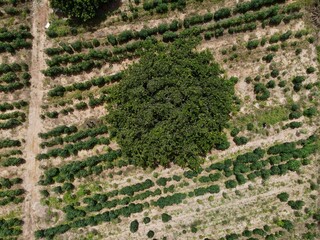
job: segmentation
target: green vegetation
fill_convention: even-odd
[[[165,213],[164,212],[161,216],[162,221],[164,222],[168,222],[173,218],[171,216]]]
[[[107,0],[51,0],[50,2],[52,8],[59,9],[65,13],[69,17],[71,17],[76,18],[85,22],[95,17],[99,8],[100,8],[103,3],[107,3],[109,1]]]
[[[253,122],[257,122],[258,126],[261,127],[265,124],[269,125],[273,125],[279,122],[287,120],[290,112],[289,109],[285,108],[281,106],[275,106],[257,111],[257,113],[242,115],[238,116],[233,122],[233,125],[237,124],[237,127],[244,127],[248,124]],[[236,133],[236,135],[232,135],[233,137],[237,135]],[[234,131],[232,130],[231,134]]]
[[[222,78],[220,68],[216,63],[212,63],[212,55],[207,52],[196,53],[192,51],[196,43],[188,41],[177,41],[171,46],[151,50],[143,56],[138,64],[135,64],[125,73],[126,77],[115,87],[111,93],[113,107],[110,110],[108,120],[125,156],[130,159],[134,159],[135,164],[143,167],[160,165],[167,166],[172,162],[183,167],[197,168],[201,162],[199,155],[203,155],[215,146],[223,145],[226,140],[221,132],[229,118],[231,109],[233,90],[233,82]]]
[[[135,220],[131,222],[130,225],[130,231],[133,233],[137,232],[139,227],[139,222],[136,220]]]
[[[277,198],[282,202],[287,202],[289,198],[289,194],[285,192],[283,192],[279,194],[278,193]]]

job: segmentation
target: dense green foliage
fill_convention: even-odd
[[[5,219],[1,218],[0,221],[0,227],[1,225],[0,231],[0,235],[1,239],[16,239],[18,235],[22,234],[22,229],[23,221],[17,218],[11,218]]]
[[[108,0],[51,0],[51,7],[54,8],[58,9],[62,11],[70,17],[76,18],[83,21],[87,21],[95,17],[99,8],[104,3],[108,2]]]
[[[289,198],[289,194],[285,192],[283,192],[279,194],[278,193],[277,198],[282,202],[287,202]]]
[[[161,216],[162,221],[164,222],[168,222],[173,218],[171,216],[165,213],[164,212]]]
[[[212,55],[207,52],[196,53],[192,51],[194,44],[190,42],[184,42],[178,41],[168,48],[156,49],[145,54],[138,64],[134,64],[126,73],[126,77],[114,88],[111,94],[113,106],[110,110],[109,121],[125,156],[133,159],[136,165],[153,167],[159,165],[168,166],[171,161],[181,166],[198,167],[200,162],[199,155],[203,155],[213,147],[222,144],[225,140],[221,132],[229,118],[231,107],[233,91],[233,83],[222,78],[219,66],[212,62]]]
[[[135,220],[131,222],[130,225],[130,231],[133,233],[138,231],[139,225],[138,221],[136,220]]]

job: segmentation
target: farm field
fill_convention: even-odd
[[[74,16],[65,14],[62,6],[48,0],[0,0],[0,239],[146,239],[273,240],[320,239],[319,177],[320,121],[320,2],[316,0],[247,0],[241,1],[219,0],[173,0],[95,1],[103,3],[92,20],[80,9],[84,23]]]

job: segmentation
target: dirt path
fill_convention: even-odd
[[[41,130],[42,124],[40,117],[43,94],[43,83],[44,77],[41,73],[41,69],[45,69],[44,52],[46,35],[45,32],[45,25],[47,21],[48,13],[48,0],[33,0],[33,7],[32,34],[34,38],[33,41],[31,63],[30,70],[32,78],[31,79],[30,100],[29,119],[26,142],[26,165],[24,175],[24,187],[27,192],[25,200],[24,211],[24,224],[23,239],[34,239],[34,231],[37,229],[36,218],[46,213],[45,212],[40,204],[40,194],[37,185],[40,174],[39,164],[35,158],[40,151],[38,134]]]

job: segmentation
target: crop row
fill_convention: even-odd
[[[2,178],[1,176],[0,181],[0,189],[6,188],[9,189],[13,186],[17,184],[21,184],[22,183],[22,179],[20,178]]]
[[[101,88],[107,84],[119,81],[122,79],[122,71],[118,73],[110,76],[103,77],[93,78],[84,82],[74,83],[68,86],[64,86],[60,85],[50,90],[49,89],[48,96],[51,97],[63,97],[66,93],[75,91],[79,90],[81,91],[90,90],[91,88],[96,86]]]
[[[264,225],[263,228],[256,228],[252,230],[247,230],[249,229],[244,230],[241,234],[232,233],[228,234],[223,238],[220,239],[227,240],[233,240],[244,239],[251,240],[261,238],[261,237],[266,240],[275,240],[279,238],[281,239],[285,236],[285,232],[281,230],[271,233],[271,227],[267,225]],[[292,222],[288,220],[283,219],[278,221],[280,226],[284,229],[285,229],[289,232],[292,230],[293,226]],[[255,238],[252,236],[255,236],[259,238]]]
[[[11,237],[10,239],[14,239],[16,238],[12,238],[17,236],[23,233],[21,227],[22,229],[23,222],[21,219],[15,218],[10,218],[6,219],[0,219],[0,227],[1,225],[0,232],[0,237],[3,238],[7,239],[7,238]]]
[[[22,155],[22,151],[17,149],[12,149],[14,150],[10,150],[0,154],[0,159],[4,158],[18,155]]]
[[[5,73],[14,72],[28,71],[29,69],[28,65],[25,63],[17,63],[7,64],[3,63],[1,64],[0,65],[0,76]]]
[[[32,36],[30,32],[30,28],[28,26],[22,25],[21,25],[18,30],[14,30],[10,31],[6,28],[1,28],[0,31],[0,42],[11,42],[18,39],[32,39]]]
[[[70,210],[69,215],[70,219],[78,218],[77,220],[44,230],[40,230],[36,232],[36,238],[48,237],[52,237],[58,234],[62,234],[72,228],[77,228],[92,225],[96,225],[102,222],[107,222],[111,221],[110,216],[111,213],[112,219],[117,218],[121,215],[127,217],[134,213],[143,211],[144,207],[151,205],[148,203],[139,204],[129,203],[131,199],[127,199],[127,206],[114,210],[107,211],[103,213],[88,217],[83,217],[87,214],[85,211],[71,207],[67,207],[66,211]],[[316,136],[312,136],[305,140],[294,142],[275,145],[267,150],[268,155],[273,155],[277,154],[287,162],[289,171],[297,171],[301,165],[300,161],[293,159],[301,158],[305,158],[316,151],[317,145],[314,143],[318,141]],[[234,162],[227,160],[221,163],[212,164],[207,170],[211,171],[213,169],[226,171],[225,173],[231,172],[230,176],[234,173],[238,174],[246,172],[246,163],[251,163],[249,164],[258,163],[256,161],[264,156],[265,151],[261,149],[258,149],[254,151],[256,152],[239,155]],[[211,186],[198,188],[188,194],[184,193],[174,193],[173,195],[169,195],[165,197],[161,197],[150,204],[163,208],[175,204],[181,203],[185,198],[202,195],[208,192],[211,193],[216,193],[220,191],[219,185],[209,185]],[[261,170],[261,176],[266,180],[271,174],[271,170]],[[229,180],[225,182],[227,188],[233,188],[233,180]],[[92,200],[96,201],[94,198],[89,200],[85,200],[89,203],[93,203],[92,207],[94,207],[94,202]],[[301,145],[303,148],[297,148],[297,145]],[[200,173],[194,173],[193,176],[196,176]],[[242,178],[237,177],[237,180]],[[94,210],[94,208],[89,209]]]
[[[21,25],[18,30],[9,30],[6,28],[1,28],[0,31],[0,53],[3,52],[15,53],[15,51],[20,49],[27,48],[31,48],[32,44],[30,40],[29,42],[28,39],[32,39],[32,36],[30,32],[30,28],[24,25]]]
[[[62,148],[54,148],[47,151],[47,153],[42,153],[37,155],[36,160],[41,160],[48,159],[52,157],[54,158],[58,157],[65,158],[69,157],[72,155],[77,156],[79,151],[84,150],[88,150],[92,149],[97,145],[108,145],[110,142],[108,138],[102,137],[98,138],[94,137],[88,140],[84,141],[80,141],[76,143],[72,144],[68,144]]]
[[[237,181],[229,180],[225,182],[226,188],[233,188],[237,186],[237,184],[243,184],[247,181],[242,174],[245,173],[252,172],[247,175],[249,180],[252,180],[258,176],[267,179],[272,175],[280,175],[285,174],[289,171],[296,171],[300,168],[301,164],[298,160],[289,160],[293,157],[286,155],[283,153],[292,152],[297,154],[293,158],[306,157],[317,149],[312,144],[315,139],[311,138],[305,142],[299,144],[305,144],[301,149],[297,149],[295,143],[286,143],[269,148],[268,153],[271,154],[279,154],[283,155],[282,157],[276,156],[271,156],[265,161],[257,161],[264,156],[265,152],[264,150],[258,148],[252,153],[248,153],[238,156],[233,163],[230,159],[220,163],[213,164],[205,170],[209,172],[213,170],[224,171],[224,176],[229,177],[234,174]],[[128,204],[137,199],[142,200],[150,196],[160,195],[158,188],[155,192],[148,191],[132,197],[134,192],[131,187],[137,188],[138,191],[145,190],[138,184],[125,187],[120,190],[115,190],[108,193],[94,195],[93,198],[85,198],[85,203],[88,204],[87,211],[99,211],[104,207],[110,208],[115,207],[118,205]],[[219,186],[215,185],[211,185],[208,187],[201,187],[196,189],[192,192],[189,192],[188,195],[179,193],[160,198],[151,204],[162,208],[173,204],[173,203],[177,204],[187,197],[199,196],[208,193],[215,193],[219,192]],[[199,177],[199,182],[205,182],[216,181],[222,176],[218,173],[208,175]],[[192,178],[197,177],[199,173],[188,171],[183,174],[188,178]],[[117,199],[110,201],[107,200],[120,194],[125,194],[131,196],[118,200]],[[158,185],[164,186],[168,180],[161,177],[157,182]],[[57,193],[63,193],[66,188],[63,186],[61,187],[55,187],[54,190]],[[78,211],[82,211],[82,215],[86,213],[81,210],[73,208],[71,214]],[[268,170],[264,169],[269,163],[273,166]],[[151,183],[147,185],[150,187],[154,186],[150,180],[145,180]],[[285,164],[280,164],[282,160],[288,162]],[[303,161],[302,164],[308,164],[308,161]],[[70,190],[74,189],[74,187],[68,188]],[[163,179],[165,183],[161,183]]]
[[[156,35],[162,35],[167,32],[174,32],[183,27],[188,28],[192,26],[209,22],[214,18],[214,15],[208,13],[204,15],[197,15],[187,18],[182,22],[175,20],[168,24],[164,23],[160,24],[156,27],[152,28],[144,28],[139,31],[125,30],[116,36],[110,35],[107,37],[107,41],[112,45],[122,44],[127,43],[132,40],[144,40],[148,37]],[[249,13],[245,15],[235,17],[221,21],[209,26],[209,30],[223,29],[227,29],[233,26],[236,26],[240,24],[252,22],[258,20],[263,20],[269,17],[276,16],[279,11],[279,7],[275,6],[267,9],[252,13]],[[95,39],[94,40],[87,42],[76,41],[76,42],[69,44],[64,43],[60,43],[61,47],[55,48],[50,48],[46,49],[46,53],[50,56],[59,55],[46,63],[50,66],[54,66],[61,61],[65,62],[67,59],[66,55],[60,55],[65,52],[70,54],[74,54],[76,52],[81,52],[83,48],[87,49],[91,49],[95,47],[99,47],[101,44],[99,40]],[[69,62],[84,60],[87,60],[79,57],[80,55],[75,55],[76,57],[71,58]],[[109,52],[104,51],[105,54]]]
[[[108,133],[108,129],[107,126],[99,126],[101,127],[91,128],[87,129],[78,131],[76,133],[68,135],[69,136],[63,137],[57,137],[47,142],[42,142],[40,145],[41,148],[51,147],[57,145],[61,145],[65,143],[74,143],[80,140],[82,140],[88,137],[95,137],[99,135]]]
[[[112,162],[117,159],[121,156],[121,151],[111,151],[108,153],[89,157],[80,161],[74,161],[66,164],[60,167],[52,168],[49,169],[44,172],[44,175],[41,176],[41,180],[39,182],[40,185],[48,185],[53,184],[57,182],[63,183],[65,181],[72,181],[76,178],[83,178],[94,173],[93,169],[97,167],[101,163]]]
[[[15,82],[4,85],[0,85],[0,92],[9,93],[13,93],[15,91],[23,89],[24,87],[28,87],[30,86],[30,82],[28,80],[24,80],[21,82]]]
[[[1,160],[0,162],[0,166],[6,167],[13,166],[18,166],[25,163],[26,162],[25,159],[21,158],[14,157],[11,157],[7,158],[5,160]]]
[[[4,206],[13,202],[13,203],[17,204],[22,202],[24,199],[25,198],[20,196],[25,193],[24,189],[14,189],[16,190],[12,190],[0,191],[0,206]]]
[[[143,9],[146,11],[151,11],[155,10],[157,14],[158,13],[161,14],[168,12],[170,5],[170,8],[173,12],[176,8],[177,9],[181,11],[186,7],[186,0],[169,0],[161,1],[153,0],[143,1]]]
[[[29,68],[27,64],[23,63],[17,64],[19,63],[14,63],[12,64],[0,64],[0,83],[7,83],[5,84],[1,84],[0,87],[0,92],[4,92],[6,93],[21,89],[26,86],[29,86],[30,84],[31,75],[28,73]]]
[[[5,139],[0,139],[0,149],[4,148],[19,147],[21,146],[21,142],[19,140]]]
[[[307,36],[308,35],[308,31],[306,30],[301,30],[297,31],[293,36],[293,32],[290,30],[289,30],[284,33],[276,33],[271,36],[268,38],[262,38],[260,41],[259,39],[249,40],[246,44],[246,48],[249,50],[256,49],[259,45],[261,46],[265,46],[266,43],[273,44],[280,42],[284,42],[286,41],[292,36],[299,39],[303,36]]]
[[[71,126],[61,125],[59,126],[58,126],[45,133],[39,133],[39,137],[43,139],[49,139],[53,137],[58,137],[64,134],[69,135],[78,131],[77,127],[73,125]]]
[[[6,129],[11,128],[8,126],[18,126],[22,124],[22,123],[26,121],[26,115],[24,112],[14,111],[16,112],[4,113],[0,114],[0,120],[9,120],[6,122],[0,122],[0,129]]]
[[[270,6],[277,3],[284,3],[284,0],[254,0],[244,4],[247,5],[248,3],[251,7],[244,7],[249,10],[245,11],[241,10],[243,5],[242,3],[238,4],[233,10],[228,8],[222,8],[218,10],[214,13],[208,13],[201,15],[194,15],[186,17],[182,22],[175,20],[168,24],[164,23],[160,24],[156,27],[152,28],[145,28],[140,31],[136,31],[126,30],[118,34],[117,36],[113,35],[109,35],[107,38],[107,42],[113,45],[122,44],[127,42],[133,39],[139,39],[143,40],[150,36],[158,34],[162,34],[168,31],[176,31],[183,26],[187,28],[198,24],[202,24],[213,20],[218,21],[225,18],[229,18],[234,11],[234,14],[240,13],[244,13],[250,10],[255,11],[259,10],[265,6]],[[80,52],[84,49],[90,49],[101,46],[101,42],[97,39],[93,39],[92,41],[79,41],[79,40],[69,44],[63,43],[64,42],[59,43],[60,47],[46,49],[46,53],[50,56],[61,54],[65,52],[72,54],[75,52]],[[293,5],[291,4],[287,5],[289,6],[285,6],[283,12],[288,13],[295,11],[301,10],[294,4],[295,7],[289,7]],[[149,5],[149,2],[145,3]]]
[[[79,111],[83,110],[87,110],[89,107],[93,109],[94,108],[103,105],[108,99],[109,98],[105,95],[102,95],[98,98],[94,98],[93,96],[89,96],[89,100],[87,104],[84,100],[75,104],[73,105],[75,106],[69,106],[62,109],[58,112],[57,111],[47,112],[42,115],[42,119],[45,115],[46,116],[50,118],[58,118],[60,114],[64,115],[68,115],[69,113],[73,113],[75,109]],[[73,102],[71,99],[69,102],[69,104]]]
[[[1,112],[5,112],[9,110],[20,109],[24,108],[24,107],[28,106],[28,102],[27,102],[23,100],[19,100],[21,101],[13,102],[1,102],[0,105],[0,110]]]
[[[104,50],[90,50],[88,54],[83,53],[71,55],[65,55],[55,56],[46,62],[50,67],[42,72],[47,76],[54,77],[63,74],[71,75],[72,74],[76,74],[93,68],[100,67],[106,62],[114,63],[119,62],[125,59],[137,57],[145,50],[151,47],[150,41],[144,40],[128,44],[124,47],[116,47],[111,50],[106,49]],[[285,19],[285,15],[283,14],[278,15],[279,8],[276,6],[272,8],[264,10],[262,13],[258,12],[253,14],[247,20],[241,16],[236,19],[231,19],[223,23],[217,23],[217,24],[202,28],[197,28],[185,29],[180,34],[170,31],[163,32],[163,42],[169,42],[174,41],[177,37],[198,36],[203,32],[208,30],[218,32],[217,37],[222,36],[225,29],[229,29],[230,34],[241,31],[246,31],[256,29],[255,21],[262,21],[270,18],[270,21],[265,23],[271,25],[280,24],[281,21]],[[299,14],[297,15],[287,15],[291,18],[299,18],[303,16]],[[72,63],[72,65],[68,67],[58,66],[63,63],[64,64]],[[156,38],[148,38],[153,44],[157,43]],[[100,61],[93,61],[98,60]]]

